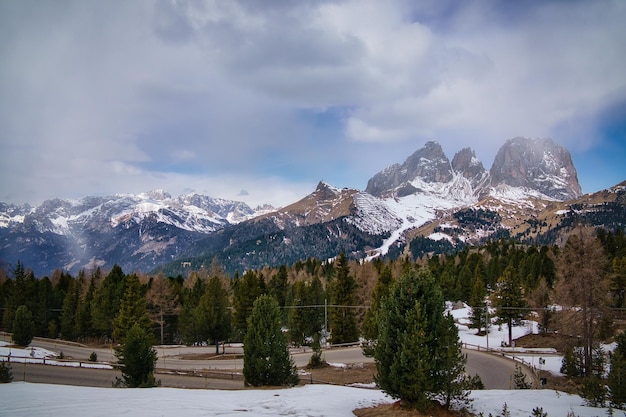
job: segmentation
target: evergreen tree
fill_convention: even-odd
[[[229,308],[228,292],[223,287],[219,277],[215,276],[208,281],[205,294],[201,298],[199,304],[195,311],[196,319],[200,327],[200,333],[205,341],[212,342],[216,348],[216,354],[219,353],[219,342],[228,338],[230,334],[231,326],[231,318]]]
[[[320,307],[324,305],[326,297],[323,285],[319,277],[314,276],[312,280],[305,285],[305,304],[311,306],[319,306],[305,309],[305,333],[307,336],[314,337],[320,333],[325,326],[324,317],[324,309]]]
[[[118,314],[121,302],[124,297],[125,289],[125,276],[120,266],[116,264],[105,278],[95,294],[93,306],[93,325],[98,334],[104,336],[111,337],[113,330],[113,320]]]
[[[306,301],[305,297],[306,285],[305,281],[296,281],[293,286],[293,304],[291,309],[289,309],[288,320],[289,334],[289,338],[291,342],[298,346],[304,346],[306,334],[306,321],[304,307]]]
[[[135,323],[126,333],[122,346],[115,353],[121,366],[124,383],[127,387],[135,388],[139,387],[142,388],[157,386],[153,373],[157,359],[157,353],[152,346],[152,342],[153,336],[145,331],[139,323]]]
[[[8,383],[12,382],[13,379],[12,370],[11,364],[3,360],[1,361],[0,362],[0,383]]]
[[[92,273],[87,290],[79,305],[76,320],[76,332],[79,337],[89,337],[97,335],[93,326],[93,302],[96,291],[96,281],[100,275],[100,270],[98,269]]]
[[[390,268],[387,266],[382,269],[371,297],[371,304],[365,314],[362,326],[362,335],[365,340],[362,346],[364,354],[371,357],[374,353],[374,349],[375,341],[378,337],[379,330],[376,317],[381,306],[381,302],[387,295],[391,286],[392,280],[392,273]]]
[[[16,311],[20,306],[25,305],[31,313],[35,310],[37,300],[36,295],[36,280],[32,272],[33,271],[27,271],[23,264],[19,260],[13,272],[14,276],[13,284],[6,304],[6,308],[4,316],[5,319],[3,325],[9,329],[13,327],[12,322],[15,316]]]
[[[335,262],[336,277],[330,284],[330,294],[332,307],[330,311],[330,321],[333,343],[338,344],[357,341],[359,336],[356,321],[356,315],[353,307],[355,303],[355,292],[357,285],[355,280],[350,274],[350,270],[344,253],[341,253]]]
[[[522,292],[522,288],[517,276],[514,272],[513,268],[510,266],[504,270],[503,274],[499,279],[493,297],[493,305],[496,310],[496,315],[498,316],[500,323],[506,323],[508,327],[508,345],[512,346],[512,329],[513,325],[517,325],[525,316],[525,311],[526,303]]]
[[[273,275],[268,284],[268,294],[272,295],[276,299],[282,309],[286,304],[287,293],[289,287],[288,282],[288,274],[286,265],[281,265],[277,273]]]
[[[610,362],[610,370],[607,382],[610,394],[611,405],[616,408],[625,409],[626,407],[626,332],[621,332],[615,339],[617,345],[614,351],[611,355]]]
[[[37,293],[36,308],[33,312],[33,316],[36,326],[35,334],[47,337],[56,338],[57,334],[48,334],[50,320],[53,320],[55,313],[51,313],[55,309],[54,302],[54,292],[52,284],[48,277],[44,277],[44,278],[37,280]]]
[[[479,333],[484,326],[486,332],[487,332],[486,311],[487,306],[485,302],[485,298],[487,295],[485,284],[480,276],[476,275],[473,282],[469,300],[469,302],[471,309],[469,318],[470,320],[468,327],[478,329]]]
[[[76,323],[77,316],[80,306],[80,295],[81,289],[79,280],[73,280],[71,283],[63,303],[63,310],[61,316],[61,334],[64,339],[69,340],[75,340],[77,336],[76,329],[77,331],[77,321]]]
[[[120,307],[119,312],[113,321],[113,330],[112,335],[115,342],[123,344],[127,333],[131,327],[136,324],[142,328],[146,334],[152,336],[152,322],[147,312],[145,300],[141,283],[136,275],[132,274],[127,277],[126,291]]]
[[[467,390],[468,382],[464,376],[467,358],[462,352],[462,346],[458,334],[458,330],[452,316],[448,312],[441,323],[440,330],[437,336],[437,341],[434,346],[434,353],[433,360],[435,371],[435,387],[436,397],[442,400],[446,408],[450,407],[453,401],[462,402],[468,402],[468,394]]]
[[[265,286],[263,280],[253,271],[247,271],[242,278],[233,280],[233,297],[234,319],[234,327],[240,337],[246,334],[248,318],[251,313],[254,302],[259,296],[265,293]]]
[[[410,271],[403,275],[392,287],[388,296],[383,299],[378,316],[379,335],[375,346],[374,355],[377,371],[376,381],[382,390],[394,398],[399,398],[407,405],[424,410],[429,407],[429,400],[438,397],[443,397],[447,405],[453,400],[464,396],[462,385],[462,376],[465,360],[461,354],[458,333],[451,316],[444,316],[444,302],[441,291],[430,273],[423,270],[419,272]]]
[[[32,314],[26,305],[22,305],[16,310],[13,322],[13,332],[12,339],[17,345],[26,346],[30,344],[34,336],[35,327]]]
[[[276,300],[268,295],[261,295],[254,303],[253,308],[248,320],[248,329],[244,341],[244,363],[243,372],[246,385],[259,386],[271,386],[294,385],[298,383],[298,378],[295,366],[290,356],[286,338],[282,331],[280,308]]]
[[[626,308],[626,256],[618,258],[614,258],[612,262],[612,272],[610,286],[613,299],[613,303],[612,304],[614,308]]]
[[[178,328],[183,342],[187,344],[192,344],[201,343],[203,339],[201,332],[201,323],[198,322],[198,316],[196,310],[205,291],[206,287],[202,279],[198,275],[188,278],[188,280],[195,279],[190,290],[186,288],[183,292],[183,304],[178,319]]]

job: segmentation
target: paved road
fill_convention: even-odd
[[[156,347],[158,356],[157,369],[170,372],[177,370],[190,372],[195,370],[199,373],[209,371],[224,371],[232,373],[240,373],[243,366],[241,355],[243,351],[240,346],[227,347],[225,356],[215,359],[197,359],[204,355],[215,352],[215,347],[190,347]],[[89,385],[110,387],[116,376],[121,376],[119,371],[70,368],[28,364],[26,368],[26,381],[65,383],[75,385]],[[469,375],[479,374],[486,389],[512,389],[515,362],[499,356],[471,350],[463,350],[468,356],[466,370]],[[87,361],[92,352],[97,352],[99,361],[116,362],[112,349],[101,349],[37,338],[31,345],[58,352],[63,351],[65,356],[77,360]],[[172,374],[159,373],[158,377],[164,386],[174,387],[238,389],[243,386],[241,380],[215,379],[208,377],[194,377]],[[351,364],[356,363],[371,363],[374,359],[363,356],[360,347],[349,347],[324,350],[324,358],[327,362]],[[295,350],[291,353],[297,367],[305,367],[313,353],[309,350]],[[13,373],[16,380],[23,380],[22,364],[14,364]],[[533,376],[528,372],[529,380]]]
[[[13,363],[12,368],[13,380],[40,383],[111,388],[115,382],[117,378],[121,378],[121,372],[118,370],[96,369],[54,366],[35,364]],[[159,372],[154,377],[161,382],[162,387],[201,389],[226,389],[230,390],[243,389],[244,385],[241,376],[236,376],[232,379],[225,378],[215,378],[205,374],[199,373],[195,376],[163,373]]]

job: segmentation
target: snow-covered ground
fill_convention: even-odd
[[[210,390],[189,390],[169,388],[133,389],[95,388],[16,382],[0,385],[0,416],[52,416],[77,417],[130,415],[135,417],[172,416],[180,417],[203,416],[271,416],[344,417],[353,416],[352,410],[394,401],[378,390],[324,385],[310,385],[289,389],[224,391]],[[580,397],[549,390],[518,390],[514,391],[487,390],[472,392],[472,411],[478,413],[500,415],[505,402],[513,417],[529,417],[535,407],[542,407],[549,417],[566,417],[570,411],[579,417],[607,416],[607,409],[586,407]]]
[[[9,357],[11,363],[29,363],[42,364],[60,366],[92,368],[105,369],[112,369],[113,367],[108,364],[88,362],[84,362],[61,360],[57,360],[58,354],[49,350],[37,347],[19,348],[13,347],[4,341],[0,341],[0,360],[6,361]]]
[[[131,389],[95,388],[15,382],[10,384],[0,384],[0,416],[116,416],[120,415],[145,416],[241,416],[314,416],[343,417],[353,416],[352,410],[395,401],[379,390],[356,387],[345,387],[325,385],[310,385],[289,389],[223,391],[213,390],[189,390],[169,388]],[[550,390],[485,390],[472,392],[471,412],[494,416],[501,415],[505,402],[511,417],[527,417],[532,415],[533,409],[540,407],[551,417],[565,417],[570,413],[576,416],[587,417],[607,415],[608,409],[587,407],[581,397]],[[468,308],[451,310],[459,324],[459,334],[464,343],[486,347],[486,338],[475,335],[476,331],[466,327]],[[557,374],[561,361],[559,356],[539,353],[533,356],[523,349],[515,349],[515,358],[525,357],[528,362],[537,361],[537,355],[543,355],[547,362],[541,368]],[[501,330],[495,325],[491,330],[488,347],[499,348],[509,335],[505,325]],[[518,337],[537,329],[532,321],[528,326],[514,328],[513,337]],[[30,356],[31,349],[20,350],[11,348],[12,356]],[[35,348],[33,356],[53,355],[54,353]],[[8,347],[0,345],[0,355],[4,355]],[[620,411],[614,415],[626,417],[626,413]]]

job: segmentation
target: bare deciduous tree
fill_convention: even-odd
[[[156,322],[160,325],[160,343],[164,344],[164,335],[165,315],[178,313],[180,306],[180,302],[177,295],[174,291],[170,282],[169,279],[162,274],[160,274],[151,279],[151,284],[147,293],[146,297],[148,304],[151,308],[153,319]]]
[[[598,333],[601,321],[609,304],[609,291],[606,256],[600,242],[593,236],[592,231],[579,227],[570,236],[560,255],[558,262],[558,272],[556,288],[556,302],[564,307],[561,322],[567,328],[580,333],[582,344],[585,375],[591,375],[593,363],[592,356],[594,343],[598,338]]]

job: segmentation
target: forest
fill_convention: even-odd
[[[31,312],[36,336],[103,343],[115,343],[114,320],[119,314],[129,287],[137,286],[140,298],[151,320],[152,332],[159,343],[213,344],[217,341],[241,341],[246,332],[246,321],[255,299],[263,294],[270,294],[278,301],[292,344],[306,344],[324,329],[332,332],[332,343],[354,342],[360,336],[371,337],[372,313],[378,301],[390,284],[410,268],[427,268],[441,288],[445,300],[465,302],[476,309],[476,328],[484,327],[478,311],[489,302],[503,322],[512,324],[534,314],[545,332],[557,330],[560,324],[550,306],[566,305],[564,285],[573,279],[567,276],[564,249],[556,246],[528,246],[509,240],[498,240],[479,247],[465,247],[457,253],[413,259],[409,254],[395,259],[375,259],[370,262],[349,261],[341,253],[333,262],[309,258],[292,264],[247,271],[227,276],[216,260],[208,267],[191,272],[187,277],[143,274],[139,272],[125,273],[117,264],[108,270],[81,271],[76,277],[58,269],[49,276],[36,277],[19,261],[12,271],[0,271],[0,307],[3,331],[11,331],[16,310],[24,304]],[[623,317],[626,304],[626,240],[622,231],[609,232],[598,228],[589,239],[588,247],[599,246],[595,261],[592,276],[595,287],[607,289],[598,325],[603,338],[612,336],[615,320]]]
[[[622,230],[611,231],[576,227],[562,247],[528,245],[508,239],[493,241],[478,247],[466,247],[455,253],[415,257],[410,253],[394,259],[374,259],[369,262],[349,260],[343,252],[332,260],[306,259],[294,263],[227,275],[217,260],[185,277],[160,274],[125,273],[117,264],[108,270],[81,271],[76,277],[57,269],[51,276],[37,277],[19,261],[12,271],[0,271],[0,304],[2,329],[28,344],[34,335],[109,346],[118,350],[125,349],[134,334],[137,343],[162,344],[214,345],[216,356],[223,342],[241,342],[258,329],[246,327],[253,321],[255,301],[260,300],[276,306],[276,330],[285,329],[288,343],[295,346],[309,345],[318,350],[321,342],[338,345],[360,343],[365,354],[375,356],[380,369],[394,370],[397,365],[385,364],[387,356],[381,353],[384,346],[393,346],[389,323],[414,322],[437,323],[443,301],[467,303],[472,309],[470,327],[483,336],[490,325],[507,326],[509,331],[508,346],[513,344],[511,329],[528,318],[538,322],[541,334],[566,338],[562,373],[579,380],[581,394],[591,403],[603,404],[607,397],[606,380],[613,403],[620,407],[626,400],[626,384],[621,383],[626,365],[626,284],[626,238]],[[422,288],[421,314],[400,318],[388,316],[390,311],[404,311],[401,300],[411,288]],[[411,342],[417,352],[434,339],[419,331]],[[600,344],[616,341],[619,348],[608,359]],[[405,395],[392,376],[386,383],[385,391]],[[137,381],[134,386],[154,386],[153,376]],[[459,349],[454,367],[464,363]],[[442,334],[448,334],[453,323],[442,326]],[[606,377],[606,364],[610,362],[612,369]],[[424,337],[425,345],[415,341]],[[403,302],[413,303],[411,296]]]

